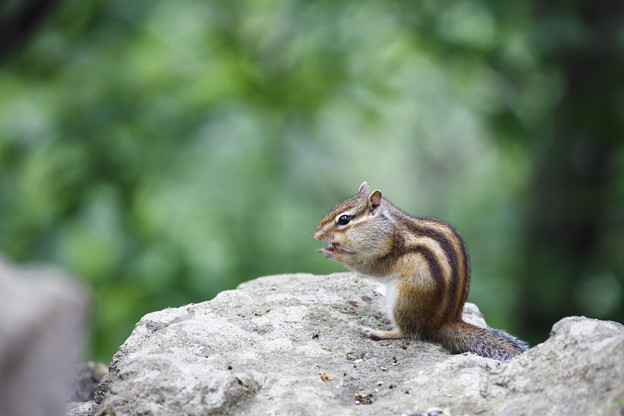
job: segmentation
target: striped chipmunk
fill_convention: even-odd
[[[375,278],[385,285],[387,313],[395,329],[388,331],[361,328],[362,334],[374,340],[405,338],[409,337],[439,343],[452,353],[472,352],[482,356],[504,361],[528,349],[524,342],[500,330],[475,326],[462,320],[462,311],[467,297],[470,278],[470,263],[466,246],[457,231],[450,225],[438,219],[412,216],[404,212],[384,198],[378,189],[371,193],[368,183],[364,181],[356,195],[335,206],[320,222],[314,232],[314,238],[330,244],[326,247],[318,250],[328,258],[343,264],[355,272]]]

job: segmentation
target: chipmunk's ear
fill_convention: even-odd
[[[380,190],[376,190],[370,194],[368,198],[369,203],[372,213],[375,214],[378,210],[379,206],[381,205],[382,195],[381,191]]]
[[[367,182],[363,182],[360,186],[358,192],[358,194],[369,194],[370,192],[370,187],[368,183]]]

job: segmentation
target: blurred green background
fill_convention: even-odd
[[[316,223],[334,204],[355,193],[364,179],[404,210],[414,214],[439,217],[453,223],[466,240],[472,258],[473,276],[469,300],[478,304],[491,326],[505,328],[534,344],[545,340],[553,323],[572,313],[624,322],[624,169],[624,5],[618,1],[529,2],[469,1],[327,1],[106,0],[12,1],[0,5],[0,250],[16,262],[51,262],[70,270],[92,289],[94,300],[91,343],[85,358],[108,361],[144,313],[204,300],[261,275],[296,272],[327,273],[344,270],[314,251],[322,245],[311,238]]]

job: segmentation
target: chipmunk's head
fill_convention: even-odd
[[[357,265],[374,259],[388,252],[394,233],[394,223],[388,213],[388,202],[382,198],[382,193],[378,190],[371,192],[368,183],[364,182],[360,187],[357,194],[335,206],[329,213],[324,216],[315,230],[314,239],[329,243],[328,246],[319,250],[326,257],[344,264],[353,269],[358,269]]]

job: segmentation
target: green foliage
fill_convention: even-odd
[[[474,265],[471,299],[480,305],[491,324],[521,331],[515,312],[527,302],[519,294],[522,288],[534,165],[545,145],[534,137],[550,130],[550,114],[560,104],[564,90],[562,69],[541,59],[529,6],[475,1],[444,5],[437,2],[283,1],[82,1],[67,0],[25,46],[5,61],[0,76],[0,249],[16,261],[48,261],[62,265],[87,282],[94,292],[93,341],[88,355],[107,362],[141,316],[153,310],[210,299],[219,292],[260,275],[293,272],[325,273],[342,270],[317,254],[311,230],[332,205],[354,193],[364,179],[409,213],[441,217],[455,224],[468,243]],[[591,277],[578,284],[575,295],[580,313],[615,319],[622,316],[622,280],[624,264],[619,260],[622,236],[603,234],[606,257],[592,262]],[[566,277],[547,283],[557,263],[546,257],[542,260],[546,302],[556,299]],[[570,42],[583,35],[574,22],[560,21]],[[621,182],[611,195],[620,202],[624,193]],[[621,208],[610,213],[621,221]],[[608,307],[598,301],[607,293]]]

